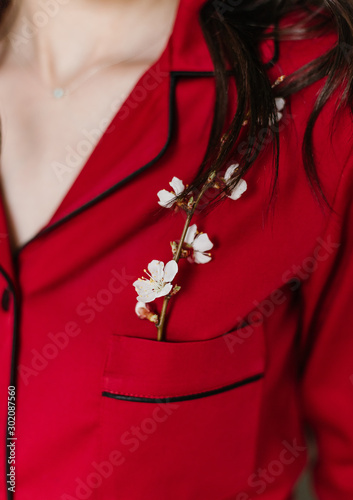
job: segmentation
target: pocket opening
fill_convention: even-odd
[[[148,403],[166,403],[188,401],[208,397],[215,395],[238,388],[245,385],[259,381],[264,377],[264,373],[260,373],[229,385],[215,389],[193,394],[187,394],[179,396],[165,397],[150,396],[150,397],[116,393],[105,391],[102,392],[102,396],[125,401]]]

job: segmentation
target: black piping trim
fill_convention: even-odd
[[[157,162],[163,156],[170,144],[172,139],[175,121],[176,102],[175,95],[176,84],[178,77],[210,77],[214,76],[214,72],[206,72],[170,71],[171,78],[169,94],[169,109],[168,132],[167,138],[163,147],[156,157],[133,173],[109,188],[105,191],[85,204],[51,225],[41,231],[14,252],[14,264],[17,264],[21,250],[38,238],[46,234],[107,197],[142,173]],[[19,304],[17,300],[15,288],[10,277],[0,265],[0,272],[7,282],[9,288],[12,293],[14,302],[14,314],[13,335],[11,361],[10,376],[10,381],[9,385],[16,387],[17,364],[19,333]],[[7,446],[8,431],[7,420],[6,422],[6,471],[5,484],[7,488],[7,475],[9,471],[10,464],[8,464],[9,450]],[[14,500],[13,492],[7,490],[7,500]],[[16,392],[16,403],[17,401],[17,390]]]
[[[19,307],[16,295],[15,289],[9,275],[5,271],[4,269],[0,267],[0,273],[4,277],[8,284],[8,287],[12,294],[14,302],[14,320],[13,329],[12,352],[11,358],[10,379],[9,386],[14,386],[16,389],[17,359],[17,351],[19,324]],[[7,446],[9,438],[11,439],[13,438],[9,435],[8,422],[8,411],[7,409],[6,427],[6,431],[5,433],[6,437],[5,444],[6,448],[5,453],[6,458],[5,475],[5,485],[7,493],[7,500],[14,500],[13,492],[8,490],[7,485],[8,487],[7,481],[9,477],[10,469],[9,459],[10,455],[10,448]],[[15,407],[16,409],[17,397],[17,391],[14,393],[16,394]]]
[[[247,327],[255,327],[259,326],[259,323],[254,321],[253,322],[249,322],[245,320],[244,319],[241,323],[237,323],[237,325],[226,332],[224,335],[228,335],[230,333],[236,332],[241,330]],[[249,312],[248,316],[250,314]]]
[[[272,68],[278,61],[279,60],[280,50],[279,41],[277,37],[276,37],[274,41],[274,54],[272,59],[266,64],[265,68],[268,69]]]
[[[151,403],[166,403],[186,401],[204,398],[222,393],[231,390],[235,389],[248,384],[253,383],[258,381],[264,377],[264,373],[261,373],[218,389],[207,391],[200,393],[181,396],[173,397],[166,397],[156,398],[142,397],[130,396],[103,391],[101,395],[107,397],[115,399],[134,402]]]
[[[167,139],[161,151],[149,162],[100,194],[80,207],[41,231],[19,248],[17,250],[14,254],[19,254],[26,246],[38,238],[50,232],[64,223],[70,220],[75,216],[80,214],[87,209],[91,208],[92,206],[101,201],[113,193],[119,188],[122,187],[141,173],[146,170],[160,159],[165,152],[171,141],[172,135],[173,123],[175,111],[175,90],[176,80],[172,76],[169,95],[169,113],[168,134]]]
[[[171,142],[174,129],[176,109],[175,102],[175,90],[178,77],[210,77],[214,76],[214,72],[210,71],[203,71],[199,72],[189,71],[170,71],[171,81],[169,93],[169,107],[168,134],[166,142],[159,153],[149,162],[100,194],[80,207],[39,232],[32,238],[14,252],[15,258],[18,258],[20,252],[28,245],[38,238],[50,232],[69,220],[85,211],[115,192],[115,191],[124,186],[157,162],[165,153]]]
[[[14,252],[14,262],[17,263],[20,253],[25,247],[38,238],[48,233],[64,223],[68,221],[107,197],[121,187],[122,187],[156,163],[165,153],[171,142],[174,128],[175,118],[175,90],[178,77],[188,77],[195,78],[212,77],[215,75],[213,71],[170,71],[171,81],[169,95],[169,109],[168,132],[167,139],[163,147],[156,157],[133,173],[74,211],[41,231]],[[10,381],[9,385],[16,387],[17,364],[19,332],[19,306],[16,295],[16,292],[10,277],[0,265],[0,272],[7,282],[9,288],[12,293],[14,302],[14,317],[10,377]],[[8,464],[9,450],[7,446],[8,431],[7,418],[6,423],[6,470],[5,485],[7,485],[7,475],[9,471],[10,464]],[[228,388],[223,388],[217,392],[222,392],[244,384],[240,382]],[[13,492],[7,490],[7,500],[13,500]],[[184,398],[193,399],[206,396],[201,394],[193,397],[187,396]],[[118,396],[107,393],[103,393],[105,396],[118,398]],[[166,402],[172,400],[180,400],[172,398],[163,398]],[[231,71],[227,71],[228,76],[234,73]],[[153,400],[147,399],[147,402],[153,402]],[[263,376],[261,375],[256,379],[257,380]],[[16,403],[17,401],[17,390],[16,392]],[[245,380],[244,383],[250,383]],[[122,395],[119,399],[123,399]]]

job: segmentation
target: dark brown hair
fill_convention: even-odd
[[[235,159],[240,164],[230,187],[234,186],[253,164],[263,149],[263,144],[268,142],[263,132],[264,128],[268,130],[274,152],[274,188],[278,173],[280,143],[278,129],[270,125],[276,122],[275,96],[286,98],[319,80],[323,81],[322,88],[308,121],[302,147],[303,162],[311,187],[319,199],[326,200],[322,190],[313,152],[313,130],[318,117],[327,101],[335,92],[339,91],[341,105],[349,103],[352,111],[353,101],[353,2],[349,0],[206,0],[200,11],[200,23],[214,63],[217,95],[212,130],[206,154],[198,175],[186,191],[198,190],[213,169],[220,173],[229,160],[233,160],[235,148],[241,132],[247,146],[242,149],[242,156]],[[268,76],[268,66],[275,64],[281,47],[281,40],[290,38],[295,39],[316,36],[332,30],[337,34],[337,43],[326,53],[289,76],[279,85],[273,88]],[[228,89],[229,77],[235,79],[238,102],[236,113],[226,134],[224,129],[229,103]],[[272,38],[276,49],[270,65],[262,61],[259,49],[261,41]],[[0,26],[12,0],[0,0]],[[296,22],[279,27],[280,21],[295,13]]]
[[[339,99],[337,108],[348,103],[352,112],[353,100],[353,2],[345,0],[208,0],[200,11],[200,20],[204,35],[214,62],[217,88],[217,98],[210,144],[198,176],[188,190],[196,189],[204,182],[211,170],[221,171],[227,162],[233,159],[236,144],[242,129],[245,133],[246,149],[242,148],[242,156],[235,159],[240,165],[233,180],[233,187],[251,166],[264,148],[265,136],[262,131],[267,128],[272,140],[274,164],[274,189],[278,173],[280,143],[278,129],[268,124],[275,122],[276,112],[275,96],[287,97],[322,79],[322,88],[308,121],[302,146],[303,161],[308,180],[317,199],[326,201],[315,165],[313,150],[313,128],[324,106],[334,93],[338,93]],[[338,41],[329,51],[298,70],[273,89],[268,77],[268,67],[277,63],[282,39],[300,39],[320,36],[328,32],[335,32]],[[221,141],[228,104],[228,79],[226,68],[230,69],[235,79],[238,97],[237,111],[225,136]],[[273,60],[268,64],[263,63],[258,47],[262,41],[269,38],[273,40],[275,48]],[[280,22],[286,19],[296,19],[291,24]],[[243,124],[246,120],[245,132]]]

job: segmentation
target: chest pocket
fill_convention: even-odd
[[[160,342],[133,337],[112,336],[104,369],[101,408],[101,459],[112,463],[111,456],[116,457],[116,464],[111,467],[111,474],[103,482],[100,499],[143,500],[194,500],[198,498],[217,500],[235,498],[246,488],[248,477],[254,472],[256,441],[265,368],[264,334],[262,324],[242,328],[210,340],[191,342]]]

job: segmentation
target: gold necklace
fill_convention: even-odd
[[[80,76],[75,78],[69,83],[64,86],[60,85],[55,87],[51,90],[52,95],[54,99],[61,99],[66,96],[71,94],[87,81],[100,71],[107,68],[114,66],[132,59],[133,58],[128,58],[113,62],[99,65],[96,67],[89,69],[87,72]]]

